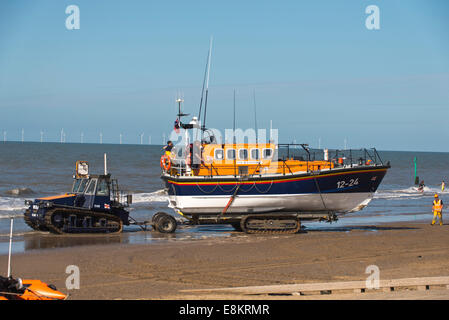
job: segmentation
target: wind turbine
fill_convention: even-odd
[[[143,142],[143,139],[144,133],[141,133],[140,136],[140,143],[142,146]]]

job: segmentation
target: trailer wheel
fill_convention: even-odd
[[[155,226],[157,231],[161,233],[171,233],[175,232],[177,225],[175,218],[170,215],[164,213],[159,216],[155,222]]]
[[[152,217],[152,222],[155,223],[157,219],[158,219],[163,215],[168,215],[164,212],[159,212],[155,213]]]
[[[152,216],[151,223],[154,230],[157,230],[157,221],[161,216],[166,215],[168,215],[164,212],[158,212],[156,213]]]

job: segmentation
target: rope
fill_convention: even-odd
[[[240,184],[236,183],[230,190],[227,190],[223,188],[222,187],[219,182],[218,185],[221,191],[227,193],[233,192],[237,186]]]
[[[251,191],[254,187],[255,186],[255,182],[253,182],[253,184],[246,190],[245,190],[241,188],[240,189],[241,191],[246,193]]]
[[[198,183],[198,181],[196,184],[199,190],[204,193],[207,194],[212,194],[217,189],[218,185],[218,183],[216,184],[214,189],[212,191],[208,192],[203,190]]]
[[[234,192],[230,198],[230,199],[225,207],[222,212],[222,215],[224,215],[233,202],[241,186],[241,184],[238,184],[238,185]]]
[[[321,192],[317,181],[316,177],[314,177],[314,180],[320,196],[322,202],[325,210],[327,211],[328,210],[325,203]]]
[[[261,191],[257,188],[257,184],[254,185],[256,190],[260,193],[264,194],[268,193],[271,189],[273,184],[273,180],[271,180],[271,184],[270,185],[267,189],[267,190],[263,192]]]

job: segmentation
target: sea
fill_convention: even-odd
[[[132,217],[139,221],[151,220],[152,215],[161,210],[175,215],[168,205],[168,201],[160,175],[160,157],[162,153],[162,145],[131,145],[19,142],[2,142],[0,146],[0,254],[6,253],[12,217],[13,224],[15,252],[55,247],[116,242],[125,243],[151,243],[165,241],[190,240],[234,236],[232,227],[225,225],[201,226],[181,226],[174,235],[162,235],[155,232],[144,232],[137,226],[125,227],[123,234],[115,237],[101,235],[85,237],[81,236],[52,236],[30,229],[23,221],[26,200],[69,192],[71,188],[77,160],[89,161],[90,174],[101,174],[104,170],[104,154],[107,154],[108,172],[118,180],[120,189],[133,195],[133,202],[129,209]],[[390,161],[391,167],[369,205],[361,211],[347,214],[334,223],[320,222],[303,223],[306,231],[338,231],[347,232],[355,228],[375,232],[395,222],[431,222],[432,218],[431,206],[435,192],[439,193],[442,201],[449,204],[449,188],[441,192],[441,181],[449,182],[449,153],[430,152],[377,151],[384,162]],[[420,192],[414,184],[414,160],[415,156],[417,160],[417,175],[425,184],[424,192]]]

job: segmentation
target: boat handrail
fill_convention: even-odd
[[[272,164],[277,162],[278,174],[285,175],[291,175],[301,173],[305,173],[318,170],[334,170],[340,168],[349,168],[363,166],[383,166],[384,164],[379,154],[374,147],[369,150],[365,148],[359,149],[349,149],[345,150],[333,149],[322,150],[316,149],[309,149],[303,145],[297,144],[280,144],[281,151],[276,160],[272,160],[268,163],[263,163],[260,161],[256,163],[248,163],[248,168],[252,172],[246,172],[242,175],[239,171],[234,171],[233,177],[241,176],[252,177],[257,175],[262,176],[268,175],[267,172],[262,173],[262,168],[273,168]],[[192,171],[197,169],[189,168],[184,158],[176,158],[172,164],[173,175],[190,176]],[[220,175],[220,168],[216,167],[213,162],[201,163],[202,169],[207,169],[206,177],[218,176],[224,176],[222,171]],[[307,152],[307,157],[292,153],[289,149],[292,146],[301,146],[303,150],[296,148],[297,151]],[[282,147],[288,148],[286,154],[282,154]],[[246,166],[242,163],[234,169],[241,168],[241,165]],[[299,160],[297,163],[293,160]],[[282,162],[282,170],[280,167]],[[320,161],[320,163],[315,162]]]

